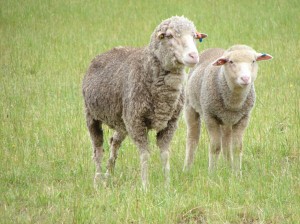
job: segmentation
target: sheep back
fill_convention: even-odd
[[[83,94],[85,102],[86,110],[95,120],[99,120],[116,130],[121,129],[125,129],[124,123],[122,119],[123,103],[123,94],[127,91],[125,87],[128,83],[129,75],[130,77],[130,82],[135,83],[141,81],[137,75],[141,69],[141,56],[144,49],[142,48],[117,47],[94,58],[83,80]],[[139,82],[139,87],[142,88],[143,84]],[[137,74],[130,74],[135,70]]]

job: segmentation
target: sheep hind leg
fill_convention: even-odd
[[[185,116],[187,127],[186,149],[186,152],[184,165],[183,170],[185,171],[189,170],[194,160],[195,152],[196,151],[200,136],[201,132],[201,120],[199,115],[193,108],[189,107],[188,107],[186,108],[185,109]]]
[[[126,136],[126,134],[121,132],[116,131],[113,135],[113,136],[110,140],[110,155],[107,166],[107,170],[105,175],[107,178],[109,177],[111,173],[113,173],[115,167],[115,163],[118,155],[118,151],[122,143]]]
[[[102,124],[100,121],[92,119],[91,118],[87,116],[87,124],[91,139],[93,147],[93,158],[95,162],[96,168],[94,179],[94,186],[97,187],[99,182],[100,182],[102,177],[101,170],[101,165],[104,151],[103,148],[103,131],[101,126]]]

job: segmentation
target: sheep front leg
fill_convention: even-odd
[[[144,136],[139,136],[138,140],[136,137],[134,140],[136,143],[139,149],[140,155],[141,172],[142,186],[144,190],[147,190],[148,186],[148,161],[150,157],[150,153],[148,145],[148,141],[147,132]]]
[[[187,126],[187,131],[186,148],[186,152],[184,165],[183,169],[184,171],[188,170],[191,166],[193,162],[195,153],[199,140],[201,129],[201,122],[199,114],[191,107],[186,105],[185,110],[185,118]]]
[[[233,168],[235,173],[238,174],[242,175],[242,162],[243,144],[243,138],[244,132],[249,122],[249,117],[244,117],[239,123],[233,126],[233,137],[232,135],[233,141]]]
[[[230,165],[233,169],[233,160],[232,143],[232,126],[221,126],[222,136],[222,150],[223,154],[226,159],[230,164]]]
[[[211,117],[205,119],[206,124],[210,139],[209,158],[209,172],[210,172],[214,171],[216,166],[217,166],[217,162],[220,154],[221,148],[221,131],[219,123],[213,118],[209,118]]]
[[[148,185],[148,162],[150,155],[148,139],[148,133],[147,129],[144,124],[137,119],[136,118],[135,123],[129,126],[128,124],[128,133],[136,145],[139,150],[140,154],[141,173],[142,185],[143,189],[147,191]]]
[[[148,145],[148,139],[147,134],[144,135],[134,136],[133,139],[137,146],[139,150],[140,154],[140,159],[141,173],[141,177],[143,190],[147,190],[148,186],[148,161],[150,157],[150,153]]]
[[[149,149],[146,147],[142,147],[144,148],[140,149],[140,156],[141,172],[142,186],[145,191],[147,190],[148,186],[148,162],[150,155]]]
[[[175,131],[177,127],[177,119],[174,118],[168,122],[168,124],[166,128],[158,132],[156,137],[157,141],[157,146],[159,147],[160,151],[161,158],[163,169],[163,174],[164,172],[166,186],[168,187],[170,183],[170,161],[169,163],[170,151],[169,146],[172,139]]]

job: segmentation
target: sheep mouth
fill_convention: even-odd
[[[181,60],[180,60],[182,64],[186,66],[192,68],[190,67],[194,67],[197,63],[198,65],[199,59],[198,57],[188,57],[184,56],[186,57],[181,58]]]
[[[184,62],[176,57],[174,57],[174,64],[177,65],[181,66],[185,66]]]
[[[237,84],[242,88],[245,88],[249,86],[251,84],[249,83],[241,83]]]
[[[181,66],[186,66],[190,68],[194,67],[197,63],[195,62],[189,62],[182,59],[175,58],[176,65],[177,64]]]
[[[195,62],[196,63],[192,62],[194,63],[186,62],[185,61],[184,65],[191,68],[195,66],[197,63]]]

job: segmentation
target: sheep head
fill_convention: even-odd
[[[230,88],[232,89],[237,87],[240,88],[244,88],[248,86],[254,82],[257,76],[258,68],[257,61],[273,59],[271,55],[263,53],[258,53],[250,47],[243,45],[236,45],[225,51],[222,56],[212,63],[213,66],[223,66],[223,73]]]
[[[194,23],[184,17],[175,16],[163,21],[155,30],[151,37],[150,46],[150,51],[157,57],[161,64],[163,68],[170,71],[184,68],[184,66],[192,67],[196,65],[199,61],[199,57],[196,43],[196,39],[208,37],[206,34],[202,34],[197,32]]]

